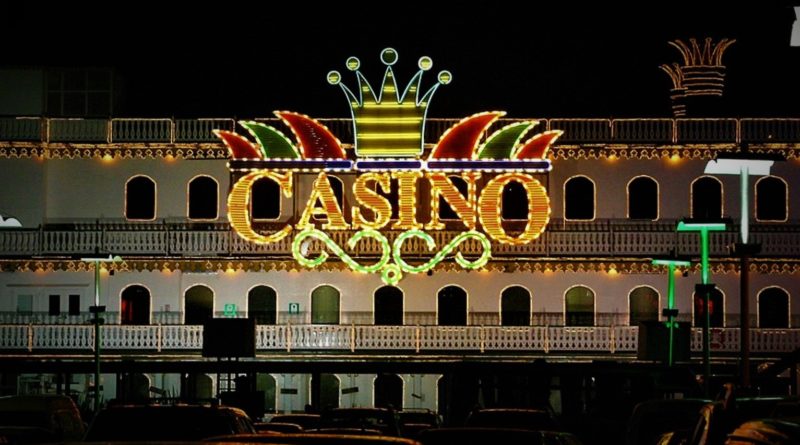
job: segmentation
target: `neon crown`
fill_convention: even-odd
[[[361,157],[385,157],[389,153],[394,157],[409,157],[422,155],[423,149],[424,126],[427,110],[433,95],[439,86],[452,82],[452,74],[448,71],[440,71],[437,77],[439,81],[423,94],[421,86],[423,73],[431,69],[433,64],[432,59],[426,56],[421,57],[418,62],[419,70],[404,89],[399,88],[392,67],[398,60],[398,53],[393,48],[386,48],[381,53],[381,60],[386,67],[380,90],[376,91],[359,70],[361,61],[355,57],[347,58],[346,65],[348,69],[355,72],[358,82],[358,87],[355,93],[343,83],[341,74],[336,70],[328,72],[327,79],[330,84],[340,86],[349,101],[353,120],[356,154]]]

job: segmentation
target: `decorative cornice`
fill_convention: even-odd
[[[435,271],[465,273],[480,273],[484,271],[513,273],[520,272],[540,273],[589,272],[597,272],[615,274],[664,274],[664,267],[651,265],[650,259],[635,258],[605,259],[581,258],[544,258],[535,260],[521,259],[506,260],[496,259],[478,271],[466,272],[452,261],[443,262],[436,266]],[[121,262],[106,264],[101,268],[118,272],[156,272],[171,273],[179,270],[184,272],[203,273],[267,272],[276,271],[308,271],[294,261],[286,260],[235,259],[222,261],[217,259],[125,259]],[[77,260],[59,259],[19,259],[15,260],[0,260],[0,272],[50,272],[55,271],[78,272],[90,272],[94,270],[94,263]],[[800,274],[800,259],[785,259],[751,259],[750,272],[764,274]],[[724,258],[710,261],[711,273],[718,274],[739,273],[739,260],[735,258]],[[348,266],[342,262],[328,261],[315,269],[329,272],[349,271]],[[685,269],[693,273],[699,273],[700,265],[695,264]]]

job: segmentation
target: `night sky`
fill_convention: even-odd
[[[484,110],[508,110],[508,117],[671,117],[668,94],[671,82],[657,66],[681,61],[678,51],[668,45],[667,40],[710,37],[738,39],[725,55],[728,81],[721,114],[736,116],[800,116],[800,49],[788,46],[794,13],[788,3],[753,2],[753,6],[682,6],[673,2],[663,6],[545,6],[535,3],[490,1],[482,8],[472,8],[453,2],[453,9],[430,8],[428,3],[392,1],[386,5],[345,10],[304,1],[297,7],[235,6],[222,2],[202,8],[188,4],[175,11],[176,6],[160,4],[117,5],[102,19],[103,10],[79,11],[71,3],[68,10],[30,11],[4,27],[0,48],[0,64],[5,67],[78,66],[113,67],[116,71],[124,94],[115,114],[122,116],[229,117],[245,118],[269,116],[274,109],[294,110],[316,117],[350,117],[340,88],[327,85],[325,73],[337,68],[352,88],[356,79],[343,66],[348,56],[360,57],[363,71],[374,85],[380,82],[383,66],[378,58],[382,48],[393,47],[400,53],[395,69],[402,86],[409,80],[421,55],[433,57],[433,74],[444,68],[452,72],[454,81],[437,92],[428,115],[435,117],[461,117]],[[394,16],[376,11],[395,8]],[[435,76],[429,75],[426,85],[431,85]]]

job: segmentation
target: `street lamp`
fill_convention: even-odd
[[[710,315],[709,306],[710,294],[714,287],[709,281],[709,233],[712,231],[721,231],[725,230],[727,225],[725,221],[721,219],[711,220],[689,219],[685,219],[678,222],[677,231],[682,232],[697,231],[700,235],[701,261],[701,284],[696,285],[696,292],[703,296],[705,315],[702,328],[703,332],[703,345],[704,383],[705,393],[708,397],[710,393],[710,334],[709,330],[710,326]]]
[[[105,322],[101,315],[105,310],[105,306],[100,306],[100,267],[101,263],[114,262],[122,261],[121,257],[108,255],[107,257],[89,257],[81,258],[81,261],[94,263],[94,305],[89,307],[89,311],[94,315],[91,321],[94,326],[94,337],[95,341],[94,356],[94,362],[95,366],[94,375],[94,411],[95,415],[99,412],[100,404],[100,343],[101,345],[100,326]]]
[[[716,159],[708,162],[705,169],[705,174],[716,174],[739,175],[740,179],[740,243],[735,243],[733,253],[740,258],[740,341],[741,369],[741,385],[745,388],[750,387],[750,336],[749,329],[750,325],[749,314],[749,259],[760,251],[760,243],[748,243],[749,229],[749,175],[756,175],[766,176],[770,174],[770,169],[774,162],[784,159],[778,155],[751,154],[746,152],[741,153],[723,153],[718,155]]]
[[[680,259],[675,256],[666,256],[664,257],[655,258],[651,261],[653,265],[664,265],[668,267],[668,296],[667,307],[663,312],[668,318],[667,324],[669,332],[668,366],[672,366],[673,362],[674,340],[675,318],[678,314],[678,310],[674,306],[675,300],[674,296],[675,292],[675,282],[674,273],[676,267],[685,267],[691,264],[688,259]]]

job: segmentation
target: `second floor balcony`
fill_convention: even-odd
[[[237,235],[227,223],[195,224],[169,221],[138,223],[96,220],[44,225],[36,229],[10,229],[0,231],[0,258],[60,257],[77,258],[95,252],[112,252],[116,255],[151,257],[247,257],[292,258],[292,237],[287,237],[276,243],[261,245],[248,242]],[[587,222],[569,222],[553,218],[543,234],[535,241],[525,245],[492,244],[492,257],[507,259],[541,257],[553,258],[576,256],[635,258],[650,258],[673,250],[682,255],[699,255],[699,238],[696,234],[675,232],[677,221],[667,220],[637,222],[629,220],[599,219]],[[751,241],[762,244],[761,258],[792,258],[800,251],[800,221],[790,221],[780,224],[750,224]],[[724,231],[710,234],[710,255],[721,257],[730,256],[730,246],[738,240],[738,225],[731,225]],[[353,254],[357,257],[378,257],[382,252],[378,243],[365,240],[356,244]],[[408,243],[403,252],[411,258],[430,256],[430,251],[421,243]],[[431,233],[437,245],[442,246],[462,230],[443,230]],[[330,231],[330,236],[341,246],[345,246],[353,231]],[[465,255],[480,254],[479,244],[467,241],[460,249]],[[391,243],[400,232],[385,231]]]

